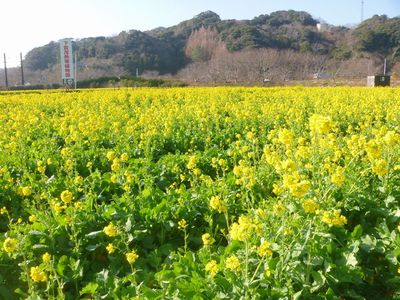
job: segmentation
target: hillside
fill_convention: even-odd
[[[211,11],[203,12],[191,19],[167,28],[160,27],[144,32],[136,30],[124,31],[113,37],[92,37],[74,41],[74,46],[79,63],[78,69],[81,79],[108,76],[135,75],[137,70],[140,74],[151,72],[155,74],[175,74],[191,64],[209,61],[221,47],[230,54],[259,49],[272,49],[308,55],[322,56],[326,59],[348,60],[353,58],[375,58],[388,57],[391,65],[400,60],[400,18],[388,18],[384,16],[374,16],[353,29],[325,25],[321,32],[317,28],[318,21],[306,12],[289,10],[260,15],[250,20],[223,20],[215,13]],[[50,42],[49,44],[33,49],[27,53],[24,63],[27,69],[27,74],[32,82],[58,82],[59,67],[58,62],[58,43]]]

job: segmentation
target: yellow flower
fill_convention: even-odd
[[[227,161],[226,160],[221,158],[221,159],[218,160],[218,163],[220,167],[225,167],[227,163]]]
[[[293,196],[300,198],[304,196],[310,189],[311,185],[309,181],[307,180],[303,180],[289,187],[290,190]]]
[[[264,209],[260,208],[258,208],[257,210],[256,208],[256,212],[257,216],[261,219],[264,219],[268,217],[268,211]]]
[[[44,163],[43,161],[37,161],[37,168],[38,172],[43,174],[45,172],[45,168]]]
[[[78,177],[77,175],[74,179],[74,183],[79,186],[83,184],[83,177],[78,175]]]
[[[257,248],[257,252],[261,257],[268,256],[272,254],[272,249],[271,251],[270,246],[271,244],[267,241],[263,241],[259,247]]]
[[[114,160],[116,156],[116,153],[113,151],[108,151],[106,155],[107,159],[110,161]]]
[[[266,268],[264,274],[268,279],[272,274],[272,271],[268,268]]]
[[[133,264],[138,258],[139,257],[135,251],[136,250],[132,250],[132,251],[125,254],[126,256],[126,258],[129,264]]]
[[[28,186],[24,186],[26,187],[20,187],[18,190],[18,194],[22,196],[25,196],[26,197],[31,195],[32,193],[31,188]]]
[[[111,168],[112,171],[115,172],[119,171],[121,167],[120,163],[120,159],[116,158],[115,158],[112,163]]]
[[[64,148],[62,148],[60,152],[61,154],[61,156],[66,157],[71,156],[72,154],[72,150],[71,152],[70,148],[66,147]]]
[[[64,202],[66,204],[70,203],[72,201],[73,197],[73,196],[72,192],[71,192],[67,190],[66,190],[61,193],[60,197],[63,203]]]
[[[110,224],[104,227],[103,232],[108,236],[113,237],[118,235],[118,231],[116,226],[111,223]]]
[[[29,218],[28,218],[31,223],[35,223],[33,222],[37,221],[37,217],[34,215],[30,215]]]
[[[3,244],[3,248],[5,251],[6,252],[10,254],[16,250],[17,246],[17,240],[12,238],[6,238]]]
[[[185,230],[186,226],[187,228],[187,223],[185,219],[181,219],[178,223],[178,228],[181,230]]]
[[[109,254],[113,254],[115,251],[116,250],[114,246],[112,245],[114,244],[109,243],[106,248],[106,250],[107,250]]]
[[[311,187],[311,183],[307,180],[303,179],[304,177],[305,176],[301,176],[298,172],[293,172],[291,175],[287,174],[283,175],[283,183],[284,187],[286,187],[292,195],[298,198],[300,198],[307,194]]]
[[[279,201],[273,206],[273,210],[275,214],[279,216],[283,215],[284,211],[285,213],[286,207],[284,205],[281,201]]]
[[[288,146],[293,142],[294,136],[292,132],[285,128],[279,132],[278,137],[279,142],[287,146]]]
[[[219,212],[220,213],[225,213],[227,210],[225,204],[221,200],[219,196],[212,196],[210,200],[210,207],[215,210]]]
[[[57,214],[61,213],[66,207],[57,202],[53,200],[52,202],[51,200],[51,205],[54,210]]]
[[[309,119],[309,124],[311,135],[314,135],[318,133],[321,134],[327,134],[334,128],[334,124],[331,120],[330,117],[327,117],[319,115],[313,114]]]
[[[47,280],[47,276],[45,272],[38,266],[34,267],[31,267],[30,272],[30,276],[34,282],[46,282]]]
[[[84,207],[84,203],[82,202],[75,202],[74,204],[74,208],[80,210],[78,209],[83,209]]]
[[[188,169],[190,170],[195,168],[196,166],[197,161],[196,156],[190,156],[189,159],[187,166]]]
[[[126,153],[123,153],[120,157],[121,161],[125,162],[128,161],[129,157],[130,156]]]
[[[202,174],[201,169],[197,168],[195,168],[192,170],[194,175],[199,176]]]
[[[398,143],[399,143],[400,139],[400,135],[394,131],[388,131],[383,138],[384,142],[389,146],[393,146]]]
[[[318,203],[311,199],[306,199],[303,204],[303,208],[305,212],[306,213],[310,214],[314,214],[319,207]]]
[[[252,219],[250,217],[244,216],[240,216],[237,224],[235,221],[231,226],[230,231],[230,235],[232,239],[233,240],[244,241],[249,238],[252,234],[252,233],[258,229],[257,223]]]
[[[341,215],[339,211],[338,210],[334,210],[332,211],[325,211],[321,219],[322,221],[330,226],[344,226],[346,223],[347,225],[347,220],[345,216]]]
[[[380,160],[375,161],[372,166],[372,171],[377,175],[382,177],[383,176],[388,173],[387,162],[387,161],[383,159],[378,159]]]
[[[72,170],[73,167],[75,163],[74,160],[70,159],[66,160],[65,164],[65,168],[68,170]]]
[[[340,166],[337,166],[335,172],[332,174],[331,179],[332,183],[340,187],[343,183],[346,177],[345,178],[344,172],[344,168]]]
[[[216,261],[214,260],[212,260],[206,264],[205,268],[206,272],[210,273],[210,276],[213,277],[215,276],[219,269],[219,267]]]
[[[46,263],[50,262],[51,258],[51,255],[47,252],[43,254],[42,257],[43,262]]]
[[[208,233],[206,233],[202,235],[202,239],[204,246],[212,245],[215,241],[215,239]]]
[[[16,223],[19,224],[21,224],[23,222],[22,218],[18,218]]]
[[[8,212],[7,208],[6,207],[2,207],[1,209],[0,207],[0,215],[5,214],[9,213]]]
[[[115,174],[114,174],[110,177],[110,181],[113,183],[116,183],[118,180],[118,176]]]
[[[241,268],[240,263],[240,262],[237,256],[231,256],[226,259],[226,267],[232,271],[240,271]]]

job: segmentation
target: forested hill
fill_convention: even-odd
[[[223,47],[232,52],[255,48],[290,49],[298,52],[322,54],[339,59],[346,59],[363,55],[387,56],[396,61],[400,60],[400,18],[388,18],[384,16],[376,16],[363,22],[357,28],[336,27],[325,24],[318,30],[317,25],[318,21],[306,12],[288,10],[261,15],[250,20],[222,20],[216,13],[209,11],[201,13],[193,18],[168,28],[158,28],[143,32],[137,30],[123,31],[116,36],[87,38],[75,41],[74,46],[78,59],[85,68],[92,70],[94,77],[97,70],[103,75],[109,72],[129,74],[135,74],[137,68],[140,73],[147,71],[156,71],[161,74],[169,73],[174,74],[190,62],[207,61],[218,47]],[[57,42],[52,42],[44,46],[36,48],[27,53],[24,65],[33,71],[48,70],[57,65],[59,59]]]

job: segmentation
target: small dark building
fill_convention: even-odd
[[[371,87],[382,86],[390,86],[390,76],[386,75],[376,75],[374,76],[368,76],[367,79],[367,86]]]

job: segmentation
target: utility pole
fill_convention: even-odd
[[[6,59],[6,55],[4,52],[4,63],[5,79],[5,84],[7,90],[8,88],[8,81],[7,70]]]
[[[383,75],[386,76],[386,74],[387,60],[385,56],[384,60],[384,64]]]
[[[23,62],[22,57],[22,53],[20,53],[20,58],[21,74],[21,83],[23,87],[25,84],[24,77]]]
[[[361,22],[365,21],[364,20],[364,0],[361,0]]]
[[[77,55],[75,52],[74,59],[74,88],[76,91],[77,87]]]

